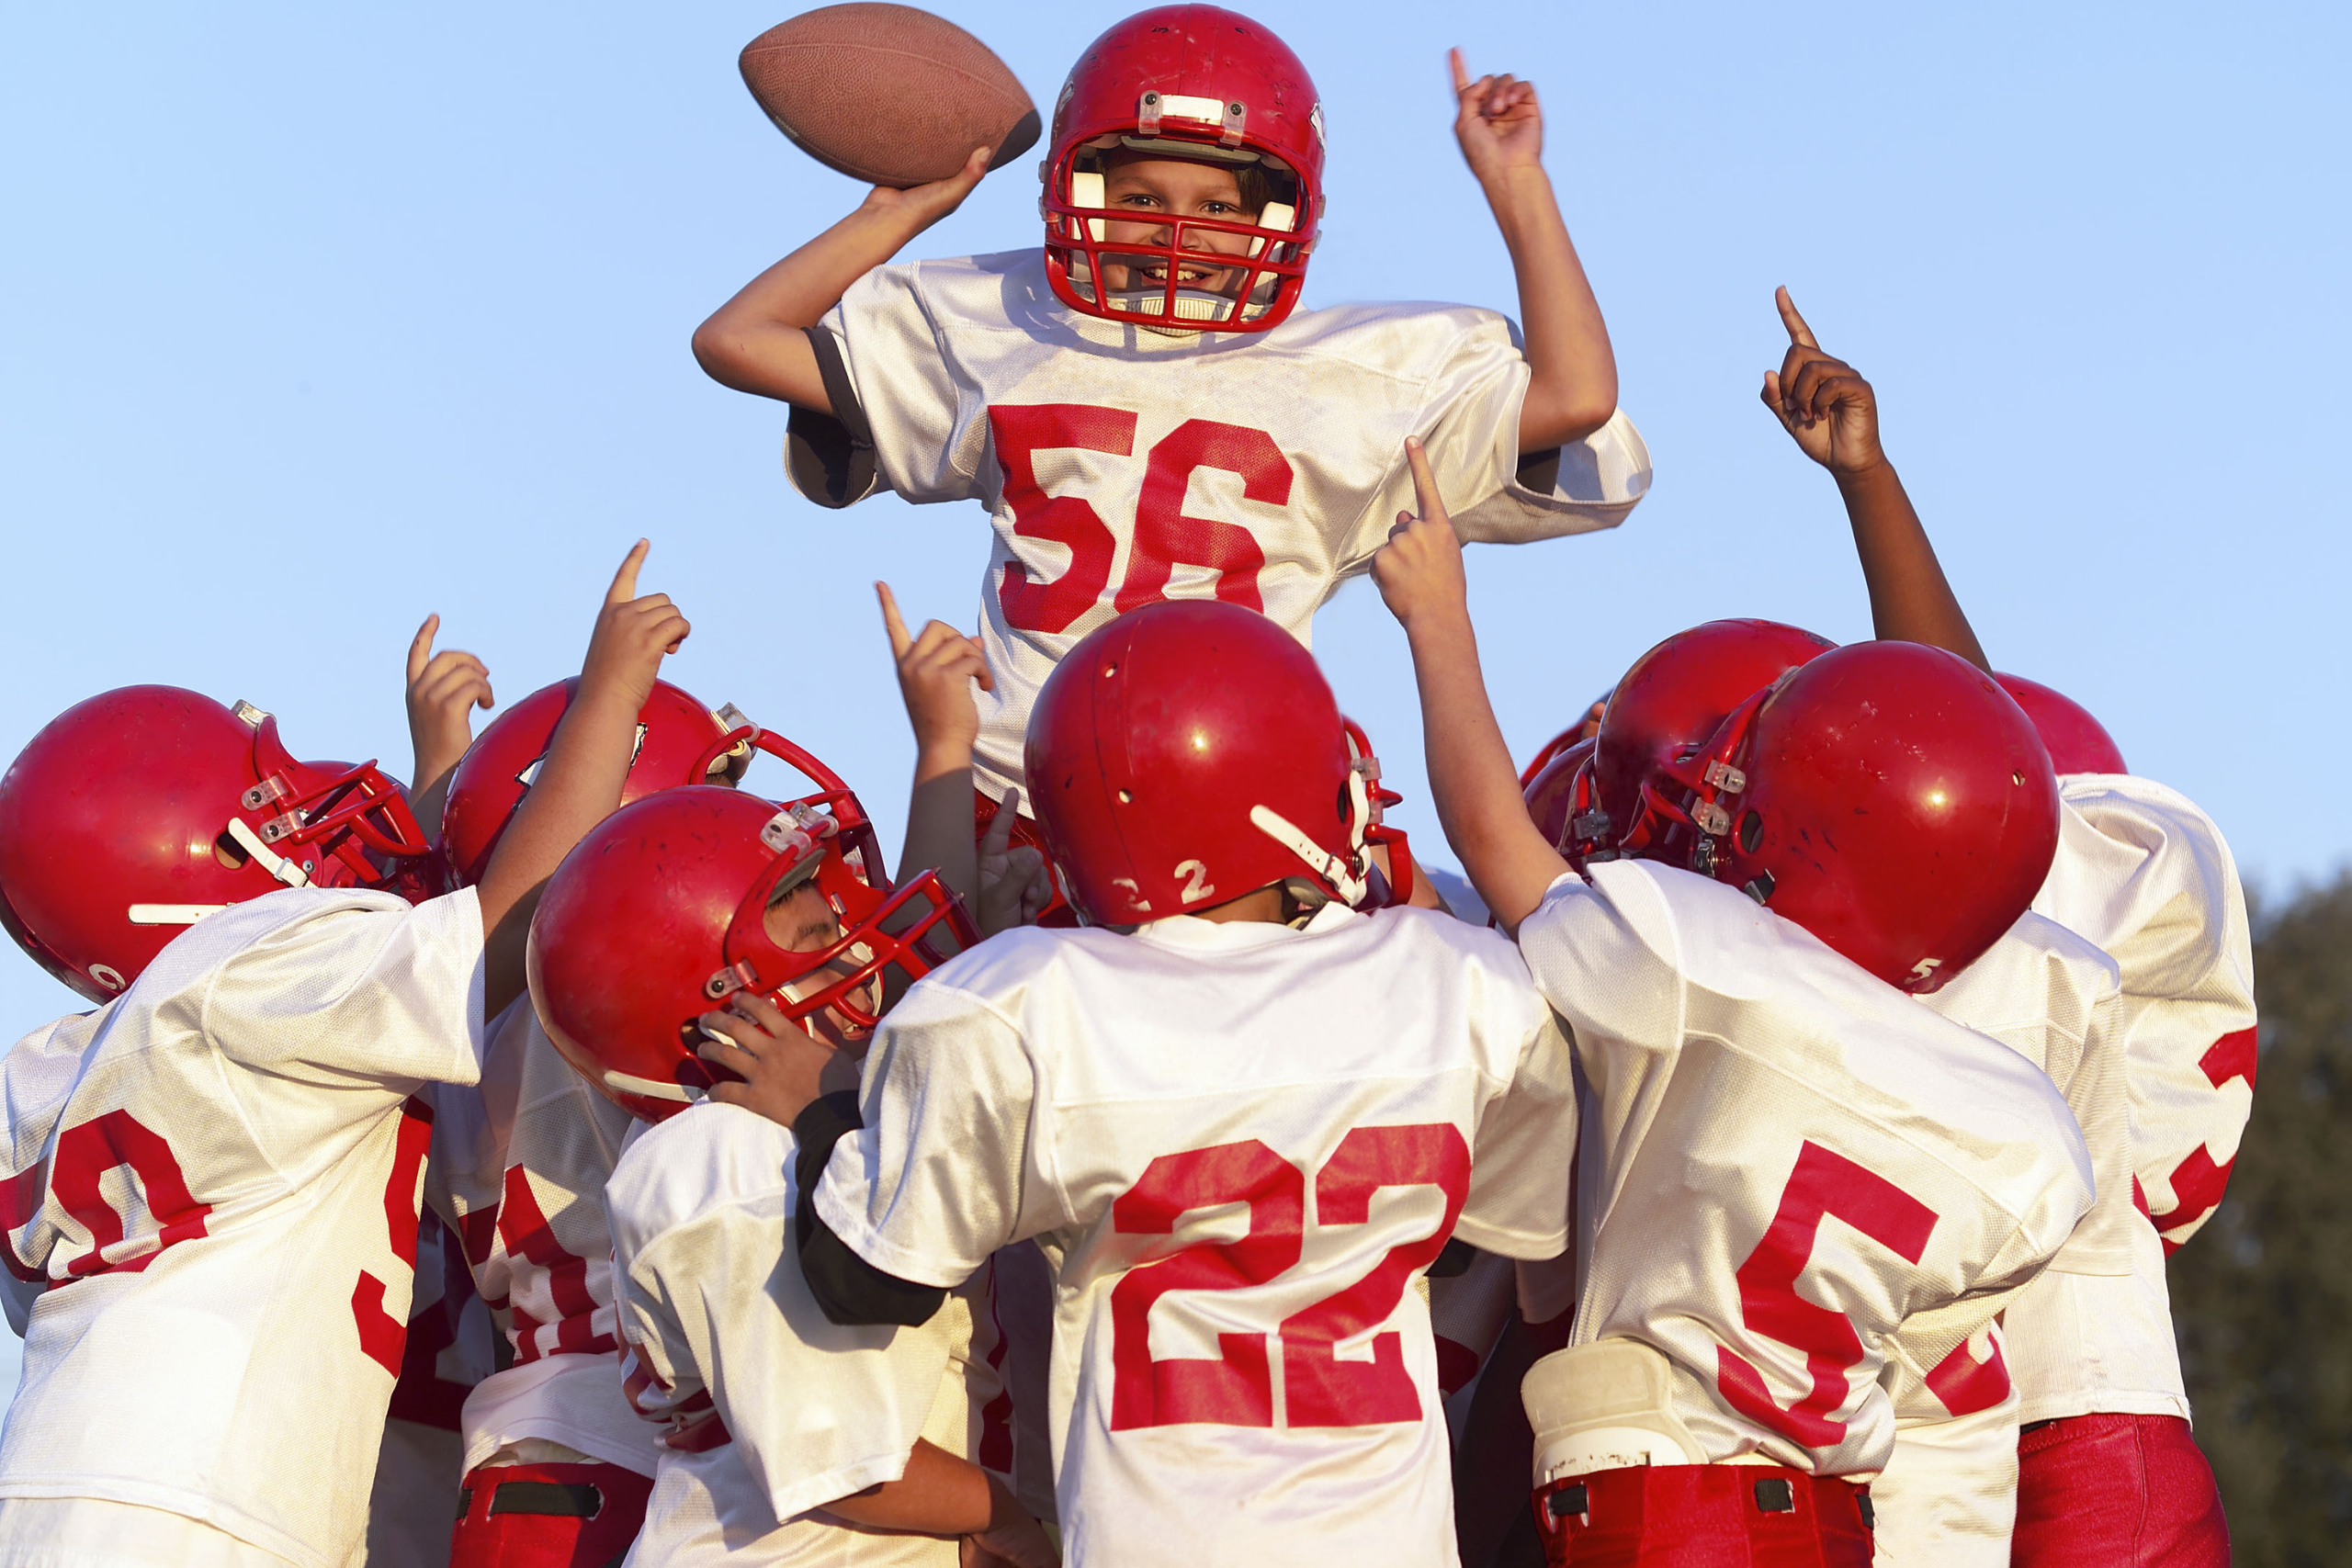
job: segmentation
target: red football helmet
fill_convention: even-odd
[[[2049,687],[2018,676],[1996,672],[1995,679],[2027,714],[2049,751],[2056,773],[2061,775],[2082,773],[2122,774],[2130,772],[2116,742],[2097,718],[2079,704]]]
[[[1352,906],[1366,895],[1371,795],[1331,691],[1309,653],[1271,620],[1242,607],[1212,601],[1170,601],[1142,606],[1095,630],[1063,657],[1033,706],[1023,761],[1039,834],[1075,908],[1093,924],[1130,925],[1213,906],[1286,878],[1307,878]]]
[[[539,689],[498,716],[477,736],[457,766],[446,795],[441,826],[443,852],[459,886],[478,883],[504,829],[534,781],[578,683],[575,677]],[[737,731],[737,749],[748,761],[750,725],[732,706],[714,712],[674,685],[658,680],[639,716],[636,748],[621,795],[624,806],[661,788],[706,781],[707,753],[716,739]]]
[[[275,716],[242,702],[233,710],[197,693],[162,685],[120,688],[78,704],[43,728],[0,780],[0,922],[37,963],[85,997],[100,1003],[125,989],[177,932],[207,912],[288,886],[382,886],[415,899],[428,892],[406,874],[428,848],[398,783],[368,764],[297,761],[281,743]]]
[[[754,989],[807,1028],[822,1014],[841,1034],[870,1032],[884,1007],[889,970],[909,983],[946,960],[934,940],[944,927],[961,949],[979,940],[959,903],[930,871],[894,891],[884,874],[874,831],[856,798],[824,765],[778,736],[756,734],[754,742],[818,781],[820,792],[780,806],[739,790],[694,785],[659,791],[609,816],[571,852],[551,879],[532,920],[526,966],[532,1003],[552,1043],[588,1081],[635,1116],[656,1122],[701,1099],[725,1074],[698,1056],[700,1014],[720,1008],[736,990]],[[809,951],[781,947],[767,934],[766,911],[783,896],[813,880],[840,927],[837,938]]]
[[[1296,305],[1324,206],[1321,183],[1325,135],[1317,94],[1297,57],[1263,26],[1236,13],[1202,4],[1148,9],[1116,24],[1096,39],[1074,65],[1055,106],[1049,156],[1040,167],[1047,276],[1055,294],[1073,310],[1111,321],[1213,331],[1261,333],[1281,323]],[[1103,206],[1103,156],[1122,149],[1158,156],[1230,164],[1261,171],[1272,194],[1251,220],[1173,218],[1150,239],[1106,243],[1107,223],[1138,218]],[[1237,297],[1179,288],[1179,267],[1248,269]],[[1162,267],[1164,283],[1112,295],[1098,286],[1106,254],[1131,268]],[[1211,231],[1249,236],[1247,257],[1202,249],[1198,236]]]
[[[2023,914],[2048,874],[2057,843],[2059,797],[2048,754],[2027,716],[1989,676],[1955,656],[1920,644],[1881,640],[1825,652],[1741,703],[1702,747],[1654,768],[1642,788],[1643,810],[1679,822],[1683,836],[1648,835],[1634,853],[1679,864],[1736,886],[1881,978],[1914,995],[1932,992],[1980,955]]]
[[[1569,826],[1572,820],[1592,807],[1590,766],[1598,738],[1586,737],[1554,753],[1547,747],[1548,760],[1539,757],[1544,765],[1524,784],[1523,793],[1530,817],[1547,841],[1566,852],[1570,845]]]
[[[1641,810],[1640,787],[1652,772],[1709,738],[1734,706],[1786,672],[1837,647],[1833,642],[1796,627],[1759,618],[1711,621],[1668,637],[1641,656],[1613,688],[1596,739],[1592,792],[1601,815],[1585,818],[1577,838],[1634,853],[1644,847],[1647,831],[1663,831],[1670,825]]]

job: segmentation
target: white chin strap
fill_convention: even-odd
[[[1252,807],[1249,816],[1253,825],[1294,853],[1335,889],[1342,900],[1351,907],[1361,902],[1368,890],[1368,880],[1353,872],[1345,861],[1324,849],[1291,821],[1261,803]],[[1360,840],[1363,818],[1360,808],[1352,836]],[[1362,788],[1360,779],[1353,786],[1361,806]]]
[[[228,835],[269,874],[288,886],[310,886],[311,878],[301,866],[272,851],[255,831],[238,817],[231,817],[227,828]]]
[[[651,1080],[614,1070],[607,1070],[601,1075],[605,1085],[616,1091],[682,1104],[698,1103],[707,1097],[703,1090],[673,1082]]]

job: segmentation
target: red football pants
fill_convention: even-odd
[[[1673,1465],[1609,1469],[1554,1483],[1537,1492],[1533,1500],[1550,1568],[1870,1568],[1872,1551],[1867,1488],[1771,1465]]]
[[[2226,1568],[2232,1558],[2226,1521],[2211,1467],[2193,1439],[2187,1420],[2154,1415],[2092,1414],[2034,1424],[2020,1434],[2017,1517],[2012,1540],[2012,1563],[2020,1568],[2095,1563],[2114,1568]]]
[[[450,1568],[617,1568],[641,1529],[652,1480],[618,1465],[596,1462],[505,1465],[475,1469],[465,1475],[451,1547]]]

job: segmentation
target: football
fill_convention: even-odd
[[[1041,130],[1038,112],[1016,77],[990,50],[959,27],[927,11],[895,4],[854,3],[826,6],[797,16],[760,35],[743,50],[739,65],[748,89],[770,119],[788,139],[823,164],[863,182],[904,188],[954,175],[976,146],[992,146],[992,170],[1033,147]]]

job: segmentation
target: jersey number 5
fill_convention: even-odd
[[[1097,603],[1108,583],[1116,551],[1115,536],[1090,502],[1077,496],[1047,497],[1035,476],[1035,452],[1077,448],[1127,457],[1133,454],[1136,420],[1135,412],[1085,404],[991,405],[990,428],[1017,537],[1059,543],[1071,554],[1068,567],[1051,581],[1039,581],[1020,560],[1005,563],[998,591],[1007,625],[1019,629],[1051,634],[1063,632]],[[1216,598],[1262,611],[1259,580],[1265,559],[1256,538],[1241,525],[1182,513],[1192,473],[1204,468],[1239,476],[1245,500],[1286,506],[1294,472],[1272,437],[1263,431],[1196,418],[1181,424],[1150,449],[1138,498],[1126,574],[1113,604],[1118,614],[1162,599],[1174,565],[1195,565],[1218,571]]]
[[[1340,1360],[1335,1347],[1392,1317],[1413,1274],[1434,1259],[1452,1233],[1466,1195],[1471,1163],[1467,1145],[1452,1123],[1356,1128],[1346,1136],[1315,1178],[1317,1230],[1367,1224],[1373,1194],[1384,1187],[1437,1186],[1445,1199],[1442,1219],[1427,1235],[1394,1246],[1357,1282],[1283,1320],[1276,1333],[1244,1328],[1217,1334],[1219,1357],[1153,1359],[1148,1345],[1153,1305],[1170,1292],[1222,1292],[1268,1283],[1299,1263],[1304,1242],[1306,1177],[1300,1168],[1255,1139],[1159,1157],[1113,1206],[1114,1230],[1124,1235],[1174,1235],[1187,1213],[1238,1204],[1248,1209],[1248,1231],[1235,1241],[1197,1241],[1128,1270],[1113,1289],[1113,1429],[1199,1423],[1269,1428],[1274,1424],[1271,1344],[1281,1341],[1287,1427],[1352,1427],[1420,1419],[1420,1402],[1395,1331],[1374,1336],[1371,1361]]]
[[[1806,1141],[1764,1236],[1736,1272],[1743,1323],[1751,1332],[1804,1352],[1810,1386],[1793,1405],[1784,1407],[1774,1398],[1754,1363],[1719,1345],[1719,1393],[1733,1408],[1807,1449],[1833,1448],[1844,1438],[1846,1424],[1830,1416],[1849,1395],[1848,1371],[1863,1359],[1863,1347],[1847,1317],[1798,1295],[1795,1282],[1814,1253],[1823,1218],[1833,1215],[1913,1264],[1919,1260],[1937,1219],[1933,1212],[1876,1174],[1843,1156]]]

